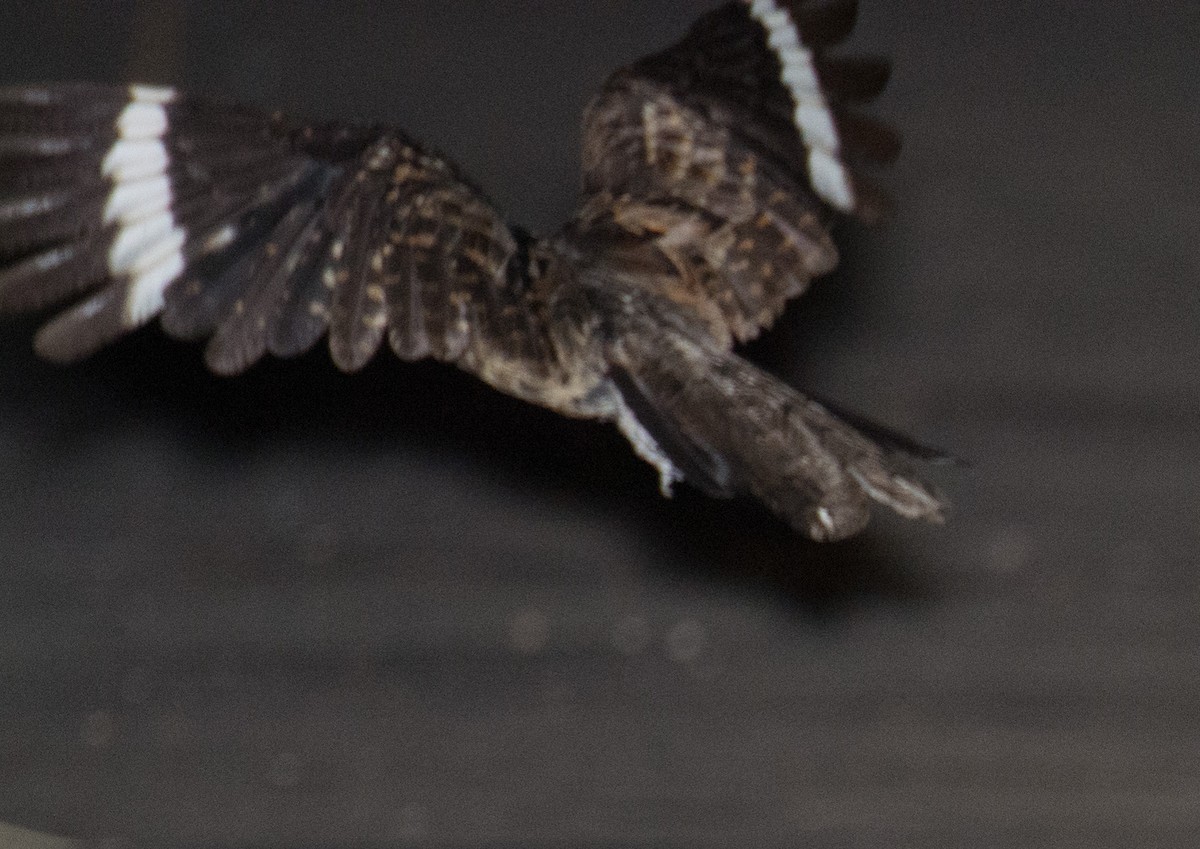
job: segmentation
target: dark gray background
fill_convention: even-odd
[[[854,47],[893,55],[898,73],[880,109],[906,132],[906,153],[888,180],[898,201],[895,221],[878,230],[842,227],[845,262],[750,352],[777,373],[973,460],[972,470],[938,473],[957,508],[944,530],[882,518],[863,539],[827,547],[805,544],[750,504],[714,504],[691,492],[660,501],[652,474],[609,428],[569,422],[505,399],[448,369],[381,360],[355,378],[338,376],[323,356],[263,367],[238,382],[207,377],[197,351],[145,333],[72,370],[44,366],[29,355],[30,321],[5,321],[0,352],[0,820],[137,845],[276,846],[1192,846],[1200,832],[1200,583],[1197,579],[1200,319],[1200,8],[1193,2],[877,2],[866,2]],[[5,3],[0,8],[0,80],[149,78],[310,115],[393,120],[457,158],[514,219],[547,230],[569,213],[576,181],[578,111],[609,69],[673,40],[707,3],[660,0],[563,2]]]

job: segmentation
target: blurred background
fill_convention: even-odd
[[[33,320],[5,320],[0,335],[0,820],[112,846],[821,846],[1191,846],[1200,830],[1200,581],[1196,574],[1200,508],[1200,119],[1200,11],[1193,1],[975,4],[865,1],[853,49],[895,57],[895,81],[878,108],[905,132],[906,151],[887,179],[896,199],[895,220],[878,229],[840,228],[845,262],[749,351],[757,361],[799,385],[970,459],[972,468],[936,473],[957,507],[946,528],[917,527],[882,515],[863,538],[827,547],[804,543],[752,504],[711,502],[684,487],[672,502],[658,498],[655,477],[612,429],[564,420],[501,396],[448,368],[380,359],[356,377],[338,375],[322,352],[225,382],[204,373],[199,350],[144,333],[71,370],[38,363],[29,352]],[[309,116],[393,121],[456,159],[514,220],[546,232],[568,215],[575,197],[579,111],[610,70],[673,41],[708,4],[697,0],[239,3],[195,0],[55,4],[9,0],[0,6],[0,83],[48,79],[160,82]]]

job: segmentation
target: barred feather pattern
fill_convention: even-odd
[[[345,371],[358,370],[375,354],[385,337],[400,357],[479,361],[489,356],[487,322],[504,322],[507,341],[535,355],[545,348],[530,322],[521,323],[520,286],[510,287],[509,261],[517,252],[516,237],[481,195],[445,161],[422,150],[398,131],[367,127],[292,125],[283,118],[184,96],[167,88],[63,85],[20,87],[0,92],[0,309],[39,309],[79,296],[80,300],[47,323],[35,340],[39,353],[53,360],[73,361],[160,315],[165,331],[183,339],[208,339],[206,362],[219,374],[239,373],[268,352],[286,357],[305,352],[326,334],[333,361]]]
[[[861,167],[894,158],[900,142],[891,128],[854,110],[880,93],[889,73],[884,60],[828,55],[851,32],[857,8],[854,0],[732,0],[699,20],[678,44],[614,73],[585,113],[582,197],[577,211],[558,233],[540,239],[506,223],[483,194],[447,160],[419,146],[395,127],[296,123],[286,116],[195,98],[166,87],[57,84],[0,88],[0,311],[56,310],[35,337],[37,352],[54,361],[73,361],[157,318],[174,338],[205,341],[205,362],[217,374],[237,375],[267,355],[294,357],[326,340],[333,363],[356,372],[386,346],[405,361],[431,357],[465,368],[500,390],[567,415],[612,420],[659,475],[662,492],[685,480],[717,497],[753,494],[806,535],[828,540],[858,532],[875,502],[908,517],[940,522],[945,504],[913,471],[909,460],[929,457],[916,443],[809,399],[734,354],[731,347],[769,328],[788,302],[838,263],[829,228],[838,214],[877,218],[884,201]]]
[[[904,517],[941,522],[945,507],[938,493],[915,473],[911,455],[893,450],[848,424],[822,404],[792,388],[738,356],[715,347],[706,336],[685,332],[663,332],[670,322],[652,320],[658,307],[650,304],[624,312],[632,327],[612,340],[608,355],[617,387],[653,446],[671,461],[659,474],[666,489],[674,479],[685,478],[715,498],[748,491],[788,521],[800,532],[821,541],[841,539],[862,531],[869,520],[871,502],[885,505]]]
[[[888,63],[871,57],[843,58],[828,55],[825,49],[845,39],[853,26],[858,6],[848,0],[823,3],[758,0],[728,3],[698,21],[680,43],[612,75],[585,115],[584,192],[589,199],[579,217],[579,229],[614,223],[636,233],[655,233],[662,248],[696,283],[687,300],[710,310],[715,305],[722,316],[708,324],[727,344],[750,339],[772,324],[787,302],[837,265],[837,251],[829,235],[831,212],[847,212],[870,221],[880,216],[885,199],[858,167],[863,163],[888,163],[899,151],[899,138],[887,125],[854,111],[853,104],[871,100],[881,92],[888,78]],[[665,222],[686,221],[689,233]]]
[[[662,53],[640,60],[629,69],[628,76],[657,83],[687,106],[731,129],[740,145],[771,157],[832,208],[868,219],[879,216],[884,198],[856,166],[866,163],[889,164],[899,152],[900,138],[890,127],[857,109],[883,92],[891,72],[887,60],[873,56],[844,57],[828,53],[849,36],[857,19],[857,0],[746,0],[725,5],[699,20],[682,41]]]

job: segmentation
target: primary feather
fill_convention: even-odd
[[[469,370],[502,391],[572,416],[613,420],[659,473],[664,491],[684,479],[719,497],[751,492],[801,531],[819,539],[838,539],[860,530],[874,501],[915,519],[941,520],[944,504],[912,471],[903,440],[879,441],[732,353],[732,346],[769,328],[789,300],[838,263],[829,225],[838,213],[876,218],[884,200],[858,166],[893,159],[900,144],[893,130],[854,109],[879,94],[887,79],[887,62],[827,55],[853,28],[855,2],[729,2],[699,20],[679,43],[613,74],[585,115],[583,192],[577,214],[557,233],[541,240],[509,225],[453,165],[389,126],[311,125],[158,87],[57,84],[0,88],[0,310],[31,310],[67,304],[36,335],[37,352],[58,362],[75,360],[156,318],[171,336],[207,340],[206,363],[218,374],[237,374],[267,354],[297,356],[325,337],[334,363],[347,372],[362,368],[386,342],[404,360],[432,357]]]

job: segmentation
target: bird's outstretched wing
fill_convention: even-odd
[[[860,163],[886,163],[899,151],[899,138],[887,126],[855,111],[853,104],[873,99],[887,82],[888,64],[877,58],[834,58],[825,51],[849,35],[857,10],[854,0],[738,0],[699,19],[679,43],[613,74],[589,108],[584,124],[584,203],[562,237],[595,282],[593,300],[608,317],[606,360],[620,403],[617,421],[640,454],[658,468],[663,487],[684,479],[717,496],[752,493],[802,532],[821,540],[841,539],[864,528],[874,501],[910,518],[941,521],[946,504],[913,468],[922,453],[904,439],[884,439],[767,374],[731,351],[733,344],[754,337],[773,322],[788,301],[838,262],[829,229],[837,213],[872,220],[880,214],[885,199],[859,170]]]
[[[701,19],[679,44],[613,75],[585,118],[583,194],[578,212],[559,233],[541,241],[508,226],[456,169],[391,128],[311,124],[186,96],[168,88],[63,84],[0,89],[0,311],[61,309],[36,336],[37,351],[52,360],[74,360],[158,317],[172,336],[208,340],[207,363],[217,373],[236,374],[266,354],[296,356],[326,336],[334,362],[348,372],[362,367],[387,340],[402,359],[433,357],[465,368],[503,391],[570,415],[615,420],[638,454],[658,468],[664,489],[683,478],[720,497],[749,491],[815,539],[837,539],[861,530],[875,501],[909,517],[940,521],[944,504],[910,469],[903,441],[876,439],[732,353],[733,342],[753,337],[774,320],[786,302],[838,261],[827,227],[837,211],[872,218],[882,200],[852,163],[891,158],[899,144],[890,129],[847,108],[878,93],[887,78],[887,64],[872,59],[834,60],[824,50],[850,32],[854,0],[735,0]]]
[[[730,2],[698,20],[681,42],[612,75],[587,112],[584,142],[584,206],[575,225],[583,240],[602,243],[608,251],[624,239],[657,236],[662,252],[683,271],[679,278],[693,290],[670,295],[716,317],[708,325],[723,345],[752,338],[775,320],[787,300],[803,292],[812,278],[833,270],[839,256],[828,232],[832,212],[848,213],[870,221],[879,215],[885,198],[858,169],[859,163],[888,163],[899,151],[899,138],[888,126],[855,110],[854,104],[874,99],[888,81],[889,63],[877,58],[839,58],[826,53],[851,32],[858,7],[854,0],[749,0]]]
[[[285,357],[305,352],[326,334],[334,362],[347,372],[359,369],[374,355],[385,337],[402,358],[437,357],[479,372],[513,359],[532,369],[548,362],[542,323],[530,306],[522,261],[526,237],[508,227],[486,200],[448,162],[419,148],[398,131],[387,128],[297,124],[283,117],[188,97],[168,88],[61,84],[0,89],[0,309],[11,311],[72,304],[44,326],[35,340],[38,352],[53,360],[74,360],[157,317],[174,337],[208,339],[207,362],[216,373],[238,373],[268,352]]]

